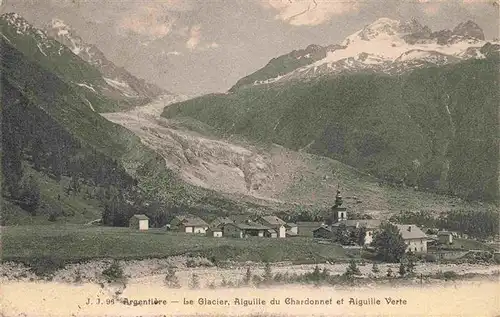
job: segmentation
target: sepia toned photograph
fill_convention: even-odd
[[[0,317],[226,317],[387,316],[500,317],[500,3],[495,0],[0,0],[0,67],[1,171],[0,230]]]

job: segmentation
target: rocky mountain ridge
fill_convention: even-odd
[[[53,19],[50,24],[46,27],[48,35],[67,47],[76,55],[95,67],[102,73],[105,80],[108,84],[121,91],[127,96],[132,97],[139,97],[154,98],[160,95],[171,94],[159,87],[136,77],[129,73],[125,68],[116,66],[114,63],[107,59],[103,52],[95,45],[86,43],[74,30],[63,21],[59,19]]]
[[[341,44],[325,46],[311,45],[304,50],[298,50],[271,60],[265,67],[250,75],[238,81],[231,91],[243,86],[281,83],[293,80],[307,80],[321,76],[360,72],[377,73],[383,73],[393,75],[401,74],[418,68],[445,65],[472,58],[478,59],[485,58],[485,53],[492,54],[491,48],[487,53],[484,47],[493,44],[497,55],[500,43],[486,41],[482,30],[473,20],[461,23],[451,30],[432,31],[429,27],[423,25],[415,19],[403,22],[386,18],[381,18],[344,39]]]

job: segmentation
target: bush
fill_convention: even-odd
[[[120,264],[117,260],[115,260],[104,270],[103,270],[102,274],[107,280],[109,282],[117,281],[124,278],[124,273],[122,268]]]
[[[252,283],[257,286],[261,283],[262,283],[262,278],[258,275],[254,275],[252,278]]]
[[[401,262],[399,268],[399,274],[402,278],[406,273],[406,269],[405,266],[403,262]]]
[[[167,287],[172,288],[180,288],[180,285],[174,269],[173,268],[169,268],[165,277],[165,283]]]
[[[65,264],[64,260],[50,256],[46,257],[34,258],[29,264],[32,272],[36,275],[42,277],[51,277],[56,271],[64,268]]]
[[[271,265],[268,261],[267,263],[266,261],[264,271],[264,275],[262,276],[263,282],[268,283],[270,283],[273,279],[273,277]]]
[[[192,274],[191,279],[189,285],[191,289],[198,289],[200,286],[199,278],[197,274]]]
[[[387,277],[392,277],[393,276],[393,272],[391,268],[389,267],[387,271]]]
[[[352,260],[349,262],[349,266],[347,268],[345,273],[343,274],[350,277],[356,275],[361,275],[361,273],[354,260]]]
[[[194,259],[188,259],[186,262],[186,266],[190,268],[195,267],[196,267],[196,264]]]
[[[440,279],[449,280],[457,279],[458,275],[456,272],[452,271],[446,271],[444,272],[440,271],[436,274],[436,278]]]
[[[380,271],[378,267],[377,263],[373,263],[372,268],[372,272],[375,273],[379,273]]]
[[[243,283],[246,285],[248,285],[251,281],[252,276],[252,272],[250,267],[248,267],[246,271],[245,275],[243,279]]]
[[[424,259],[425,259],[426,262],[436,262],[437,260],[437,259],[436,255],[432,254],[426,254]]]
[[[74,280],[75,283],[80,283],[82,280],[81,270],[79,268],[77,269],[76,270]]]

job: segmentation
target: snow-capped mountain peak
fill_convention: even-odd
[[[149,98],[153,98],[159,95],[167,93],[162,89],[152,84],[146,83],[145,81],[135,77],[122,67],[118,67],[111,61],[107,59],[105,55],[97,46],[88,43],[77,34],[77,32],[61,19],[55,18],[47,25],[48,34],[68,48],[76,55],[99,70],[109,89],[117,91],[123,96],[127,98],[135,98],[140,99]]]
[[[443,30],[435,32],[415,19],[403,22],[387,18],[380,18],[345,38],[341,45],[333,46],[327,52],[325,58],[317,59],[286,74],[280,74],[276,77],[262,80],[253,84],[265,84],[292,79],[309,78],[329,74],[335,74],[343,72],[357,72],[361,71],[380,72],[391,74],[405,72],[417,68],[432,65],[440,65],[457,62],[464,59],[486,57],[479,51],[486,43],[483,32],[477,24],[471,21],[461,23],[452,30]]]

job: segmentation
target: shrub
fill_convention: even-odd
[[[114,260],[102,273],[106,278],[108,282],[118,281],[119,280],[124,278],[124,273],[122,268],[120,264],[117,260]]]
[[[449,271],[441,272],[443,271],[439,271],[435,274],[435,278],[439,279],[450,280],[456,279],[458,276],[459,275],[455,272],[453,271]]]
[[[392,277],[393,272],[391,268],[389,267],[387,271],[387,277]]]
[[[57,221],[57,215],[55,213],[51,213],[48,218],[49,223],[50,222],[54,222]]]
[[[252,282],[254,285],[258,285],[262,283],[262,278],[258,275],[254,275],[252,278]]]
[[[180,288],[180,285],[174,269],[173,268],[169,268],[165,277],[165,283],[167,287],[172,288]]]
[[[271,266],[269,262],[267,262],[265,263],[264,274],[262,278],[265,283],[268,283],[272,281],[273,277],[272,270]]]
[[[406,273],[406,269],[405,266],[403,262],[401,262],[399,268],[399,274],[402,278]]]
[[[379,273],[380,271],[378,267],[377,263],[373,263],[372,268],[372,272],[375,273]]]
[[[283,281],[283,275],[280,273],[276,273],[273,278],[273,279],[275,282],[279,282]]]
[[[80,283],[82,280],[81,270],[78,268],[77,268],[75,273],[74,282],[76,283]]]
[[[458,274],[456,272],[452,271],[445,271],[442,275],[442,277],[446,280],[452,280],[457,278],[458,276]]]
[[[250,283],[252,276],[252,272],[250,267],[247,267],[247,269],[245,275],[243,279],[243,283],[246,285],[248,285]]]
[[[221,282],[221,287],[227,287],[228,285],[228,284],[227,280],[223,277],[222,281]]]
[[[437,259],[436,255],[432,254],[426,254],[425,257],[425,261],[428,262],[436,262],[437,260]]]
[[[51,277],[56,271],[64,268],[66,263],[62,259],[50,256],[46,257],[34,258],[29,264],[32,272],[36,275],[42,277]]]
[[[349,262],[349,266],[348,266],[344,275],[348,276],[361,275],[361,273],[354,260],[352,260]]]
[[[189,285],[191,289],[198,289],[200,286],[199,278],[197,274],[192,274],[191,279]]]

